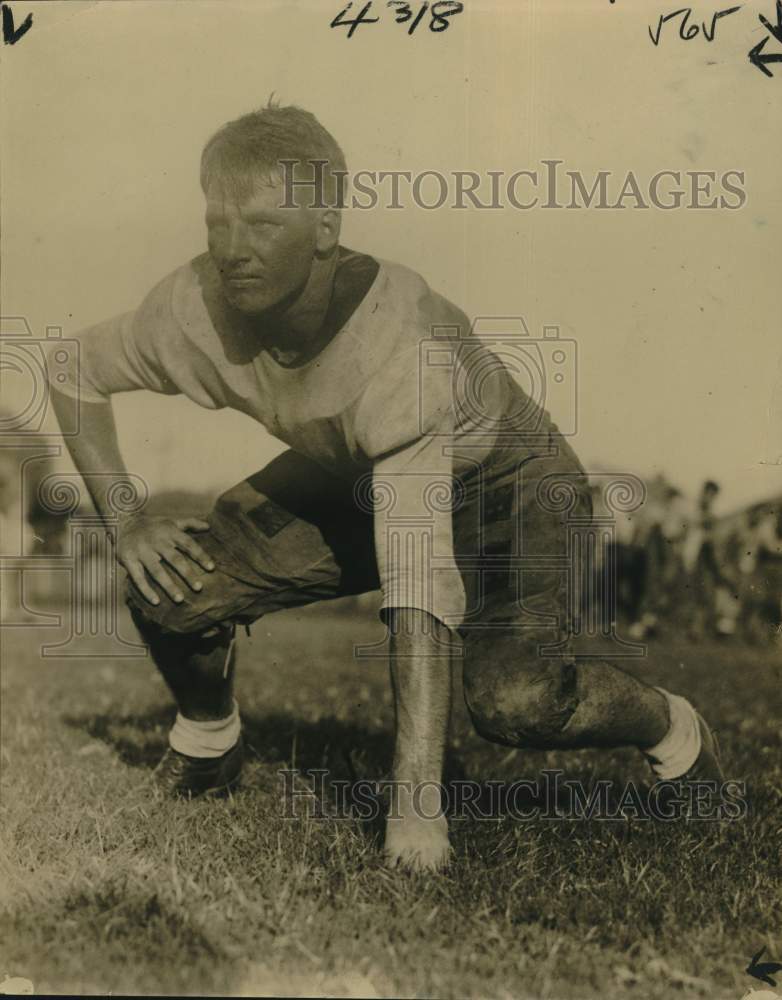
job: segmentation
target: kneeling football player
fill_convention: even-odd
[[[209,250],[163,278],[135,311],[97,325],[81,335],[80,362],[65,384],[52,385],[55,409],[80,399],[80,434],[68,441],[99,513],[111,516],[110,488],[125,476],[110,401],[114,393],[143,389],[186,396],[206,408],[232,407],[255,419],[290,449],[220,497],[206,521],[120,514],[116,556],[127,572],[131,613],[177,703],[178,713],[155,778],[162,790],[186,796],[230,788],[239,778],[243,754],[239,709],[233,695],[233,636],[236,627],[283,608],[381,588],[396,709],[395,808],[401,819],[388,822],[385,849],[389,863],[436,869],[449,857],[446,819],[424,819],[438,812],[452,677],[445,650],[459,644],[463,654],[465,699],[478,733],[508,746],[568,749],[635,746],[645,753],[659,779],[722,779],[709,727],[685,699],[645,684],[605,661],[575,658],[567,647],[567,516],[591,514],[589,486],[578,460],[545,411],[535,406],[500,361],[471,333],[467,317],[409,268],[348,249],[340,243],[339,180],[346,170],[341,148],[312,115],[295,107],[268,107],[226,124],[208,142],[200,159]],[[326,165],[320,176],[333,198],[313,199],[313,184],[288,184],[281,161]],[[563,481],[569,486],[570,509],[552,500]],[[425,789],[417,810],[411,788]]]

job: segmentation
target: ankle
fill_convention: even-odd
[[[233,714],[236,703],[231,693],[227,696],[221,695],[219,699],[204,699],[202,695],[197,700],[179,699],[178,714],[190,721],[201,723],[218,722],[224,720]]]
[[[674,779],[687,772],[699,755],[701,748],[700,729],[695,711],[690,703],[683,697],[671,694],[663,689],[658,688],[668,704],[670,719],[668,730],[657,744],[644,750],[655,773],[659,779],[666,780]]]
[[[235,746],[241,733],[241,726],[238,705],[234,699],[230,713],[222,718],[200,720],[187,717],[180,711],[177,715],[175,723],[169,735],[169,743],[175,751],[191,757],[220,757]]]

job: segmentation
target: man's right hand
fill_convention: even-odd
[[[216,568],[213,560],[188,532],[201,532],[209,530],[208,522],[198,518],[185,518],[173,520],[165,517],[136,514],[120,522],[116,555],[118,561],[126,570],[138,590],[149,603],[157,605],[161,602],[149,580],[155,581],[176,604],[185,600],[181,584],[168,570],[174,569],[193,591],[199,592],[203,587],[196,566],[210,572]]]
[[[118,528],[116,559],[127,571],[136,588],[150,604],[159,605],[160,598],[152,585],[153,581],[177,604],[184,600],[182,580],[194,592],[202,590],[199,570],[213,571],[215,567],[212,559],[190,534],[209,530],[208,522],[198,518],[171,519],[139,513],[122,516]],[[110,397],[102,402],[79,401],[79,434],[64,438],[76,467],[82,475],[97,510],[107,525],[115,523],[117,512],[109,496],[112,486],[128,477],[119,448]],[[51,401],[62,427],[70,417],[73,400],[52,388]]]

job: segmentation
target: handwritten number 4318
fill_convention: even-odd
[[[387,0],[386,6],[396,10],[395,23],[410,22],[407,32],[411,36],[429,10],[429,30],[433,32],[444,32],[449,26],[449,18],[463,11],[465,5],[457,0],[439,0],[431,4],[424,2],[415,12],[407,0]],[[368,16],[372,5],[372,0],[368,1],[354,18],[346,16],[353,6],[351,1],[331,22],[331,27],[348,27],[347,38],[351,38],[359,25],[379,22],[380,18]]]

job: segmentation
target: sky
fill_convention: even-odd
[[[714,39],[681,39],[676,22],[663,25],[658,46],[648,36],[668,7],[628,0],[467,2],[445,32],[429,32],[425,18],[411,36],[379,0],[371,8],[381,21],[360,26],[352,37],[329,24],[344,4],[327,0],[303,3],[116,0],[35,3],[13,0],[16,23],[32,10],[33,26],[14,46],[2,46],[2,315],[25,317],[37,336],[58,325],[65,336],[136,305],[160,278],[206,248],[198,160],[204,141],[225,121],[264,104],[270,94],[310,109],[339,140],[351,170],[513,171],[540,168],[542,159],[562,159],[563,170],[612,171],[621,181],[630,170],[643,183],[660,170],[745,171],[746,204],[738,210],[428,210],[417,207],[344,212],[344,244],[411,267],[471,316],[523,316],[532,337],[555,325],[576,359],[577,425],[574,445],[587,469],[607,467],[651,475],[660,470],[691,494],[706,477],[721,481],[723,510],[782,491],[782,314],[779,304],[782,202],[778,80],[767,78],[746,56],[765,33],[757,13],[773,18],[771,0],[754,0],[718,22]],[[115,397],[117,420],[126,463],[155,489],[221,490],[263,465],[282,447],[241,414],[200,410],[186,400],[142,392]],[[722,5],[695,4],[691,23],[707,22]],[[554,419],[568,420],[563,396],[550,397]],[[5,373],[6,399],[19,389]]]

